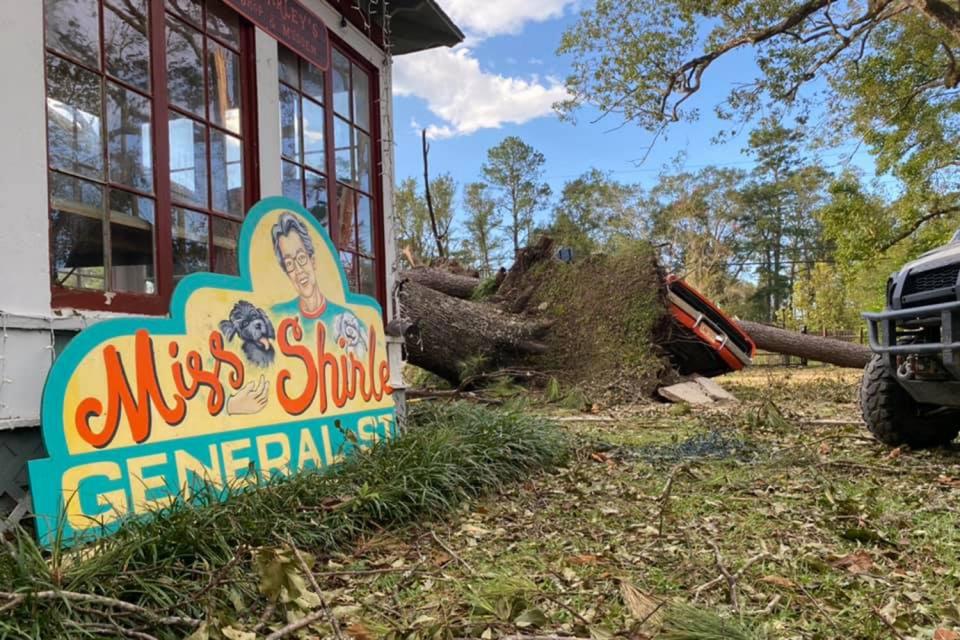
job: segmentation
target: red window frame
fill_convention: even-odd
[[[168,9],[166,0],[147,0],[150,65],[150,104],[153,163],[153,194],[144,194],[155,201],[154,228],[154,248],[156,293],[150,294],[69,288],[51,283],[51,303],[53,308],[72,308],[152,315],[166,314],[173,289],[173,252],[169,133],[168,113],[181,110],[170,102],[167,83],[166,33],[167,14],[178,15]],[[243,213],[259,199],[259,169],[258,162],[255,46],[253,25],[239,15],[240,37],[239,57],[241,94],[240,99],[241,115],[240,132],[243,142],[241,157],[244,188]],[[104,84],[106,79],[143,96],[143,90],[126,84],[106,71],[103,30],[104,0],[97,0],[99,26],[100,68],[95,68],[49,47],[46,38],[47,30],[44,24],[44,55],[54,55],[97,75]],[[207,120],[207,166],[208,192],[210,180],[210,131],[215,125]],[[228,44],[206,32],[206,2],[203,2],[204,53],[208,37],[222,45]],[[103,180],[95,183],[136,194],[136,190],[124,185],[112,185],[107,174]],[[53,167],[50,161],[49,136],[45,134],[47,149],[47,171],[72,175]],[[213,216],[230,218],[191,204],[190,209]],[[48,188],[48,222],[53,203],[52,189]],[[47,68],[44,64],[45,97],[47,89]],[[205,99],[205,112],[209,119],[209,100]],[[212,222],[208,241],[212,252]],[[204,78],[207,74],[207,59],[204,55]],[[104,155],[110,152],[104,139]],[[48,252],[54,248],[48,243]]]
[[[385,311],[387,298],[383,190],[382,178],[383,172],[380,102],[380,76],[378,68],[360,55],[342,39],[330,32],[328,52],[328,68],[323,72],[324,82],[324,132],[326,161],[324,172],[327,184],[327,228],[338,251],[346,251],[361,257],[371,259],[375,280],[373,295]],[[334,52],[338,53],[364,72],[368,79],[369,123],[367,129],[358,128],[370,137],[370,181],[369,190],[365,191],[358,186],[338,181],[336,173],[336,141],[334,132],[336,119],[344,119],[336,113],[333,96]],[[351,248],[347,238],[342,237],[343,233],[340,206],[341,188],[359,193],[370,198],[370,213],[372,228],[372,254],[360,253],[358,247]],[[351,103],[350,127],[355,127],[352,83],[348,93]],[[279,83],[297,92],[301,97],[301,101],[307,99],[301,90],[278,78]],[[292,163],[291,159],[283,154],[281,144],[281,156],[278,160],[282,175],[284,162]],[[300,75],[307,61],[293,52],[300,62]],[[301,150],[302,157],[303,131],[299,130]],[[354,263],[357,279],[359,262],[355,258]],[[302,162],[295,162],[301,169],[301,176],[305,169]],[[353,235],[353,244],[357,246],[357,235]],[[301,184],[301,196],[305,188],[305,184]],[[357,287],[351,286],[351,290],[356,291]]]

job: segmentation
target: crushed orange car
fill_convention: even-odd
[[[739,370],[751,363],[756,347],[748,335],[730,318],[698,291],[675,275],[668,275],[666,281],[668,307],[674,320],[671,334],[664,344],[677,371],[683,375],[697,374],[710,377]]]

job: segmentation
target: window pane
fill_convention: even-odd
[[[339,117],[334,117],[334,137],[336,152],[335,156],[336,172],[336,178],[341,181],[353,185],[355,173],[354,166],[352,132],[352,127]]]
[[[240,224],[214,217],[213,222],[213,257],[212,272],[233,275],[238,275],[238,267],[237,252]]]
[[[204,207],[208,206],[206,150],[206,128],[187,117],[171,112],[169,126],[171,197],[174,201],[196,204]]]
[[[200,0],[166,0],[166,8],[171,11],[181,18],[189,21],[196,26],[200,26],[202,21],[202,8]]]
[[[356,227],[357,225],[358,244],[359,252],[370,256],[374,256],[374,236],[373,221],[371,207],[371,199],[367,196],[358,193]]]
[[[240,134],[240,99],[240,65],[239,56],[228,49],[213,42],[208,42],[209,67],[208,71],[210,110],[209,115],[210,121],[217,125],[235,133]]]
[[[305,185],[306,199],[305,206],[323,226],[329,229],[328,214],[327,181],[325,176],[308,170],[305,170],[305,177],[306,183]]]
[[[341,115],[345,118],[350,119],[351,115],[350,108],[350,62],[339,51],[334,50],[333,55],[333,100],[335,113]]]
[[[358,259],[359,292],[372,297],[376,297],[376,279],[375,262],[371,259],[360,257]]]
[[[356,152],[357,172],[356,179],[360,189],[367,192],[371,192],[371,176],[372,172],[371,159],[371,141],[370,136],[357,129],[354,132],[357,147]]]
[[[104,174],[103,157],[102,102],[100,77],[62,59],[47,55],[47,98],[48,142],[51,167],[63,169],[78,174],[102,179]]]
[[[301,161],[300,152],[300,102],[298,94],[288,87],[280,85],[280,120],[282,143],[282,155],[296,161]]]
[[[322,71],[310,63],[302,61],[303,77],[303,93],[317,101],[323,103],[325,99],[324,94],[324,76]]]
[[[309,99],[304,99],[302,104],[303,112],[303,126],[304,163],[308,165],[321,170],[325,169],[324,138],[324,109]]]
[[[296,88],[300,89],[298,70],[298,59],[297,55],[287,48],[282,45],[278,45],[279,67],[279,72],[280,80]]]
[[[154,252],[155,206],[152,199],[117,190],[110,190],[110,252],[111,257],[110,284],[112,290],[148,294],[156,293]]]
[[[203,39],[200,33],[180,21],[167,16],[167,41],[166,50],[167,54],[168,90],[171,103],[201,117],[205,117],[204,78],[203,73]]]
[[[151,105],[148,99],[138,94],[108,82],[107,120],[109,159],[109,175],[112,182],[149,192],[153,192],[152,157],[152,148]]]
[[[104,47],[106,58],[106,71],[113,76],[145,91],[150,90],[150,66],[147,11],[145,0],[128,0],[116,6],[123,8],[116,10],[109,5],[104,5]]]
[[[348,284],[349,290],[356,292],[358,288],[357,284],[356,263],[356,256],[350,252],[344,251],[339,252],[342,266],[343,266]]]
[[[240,218],[243,214],[243,181],[241,141],[233,136],[211,129],[211,152],[212,194],[213,208],[218,211],[225,212]]]
[[[286,161],[282,161],[282,195],[303,205],[304,201],[303,196],[302,171],[301,167],[292,163]]]
[[[175,283],[190,273],[207,271],[209,266],[209,217],[201,213],[179,208],[173,208],[171,212],[173,248],[173,274]]]
[[[240,32],[238,15],[220,0],[207,0],[207,24],[208,32],[234,47],[240,49]]]
[[[364,129],[370,131],[370,95],[369,78],[367,73],[355,65],[353,67],[353,93],[354,123]]]
[[[80,179],[51,172],[50,177],[51,209],[50,215],[51,277],[52,283],[57,286],[103,290],[106,286],[104,266],[103,217],[103,191],[101,186]]]
[[[58,51],[94,68],[99,68],[100,57],[99,38],[99,16],[97,0],[45,0],[46,46]]]
[[[337,188],[338,197],[337,201],[338,209],[338,239],[340,248],[355,251],[357,250],[355,223],[356,225],[357,201],[355,192],[339,184]]]

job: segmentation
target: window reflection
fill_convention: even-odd
[[[167,83],[170,103],[202,118],[205,114],[204,69],[202,53],[203,49],[203,39],[200,33],[184,23],[168,16],[167,21],[167,44],[166,48],[167,64]]]
[[[241,141],[237,138],[216,130],[211,129],[211,177],[212,205],[215,210],[239,217],[243,216],[243,200],[242,151]]]
[[[55,285],[74,288],[102,290],[106,288],[103,220],[103,187],[88,181],[52,172],[50,176],[51,208],[50,216],[51,226],[51,277]]]
[[[175,283],[189,274],[207,270],[209,265],[209,219],[207,215],[197,212],[180,208],[172,208],[173,265],[173,274]]]
[[[154,248],[155,244],[155,210],[153,200],[120,190],[111,190],[109,198],[110,210],[110,270],[112,290],[146,294],[156,293]]]
[[[114,183],[149,192],[153,191],[151,112],[150,102],[147,98],[112,83],[108,82],[107,121],[110,174],[110,180]]]
[[[211,268],[213,272],[231,275],[236,275],[238,271],[238,265],[237,252],[240,224],[219,218],[213,218],[213,256]]]
[[[171,111],[169,126],[171,196],[174,201],[199,205],[205,208],[208,204],[207,177],[207,156],[205,127],[189,118]]]
[[[103,156],[102,101],[100,78],[95,74],[62,59],[52,56],[47,56],[47,102],[48,140],[50,163],[52,167],[93,178],[104,178]]]
[[[146,92],[150,89],[150,66],[147,9],[145,0],[126,0],[114,6],[104,4],[104,49],[106,56],[106,70],[110,75]]]
[[[46,46],[93,68],[99,68],[100,58],[100,46],[99,4],[97,0],[45,0]]]

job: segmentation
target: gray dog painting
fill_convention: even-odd
[[[231,311],[228,319],[220,322],[220,329],[227,341],[231,341],[236,336],[242,340],[242,350],[247,360],[254,365],[261,367],[266,367],[273,363],[275,351],[271,340],[276,338],[275,329],[265,311],[244,300],[236,303]]]

